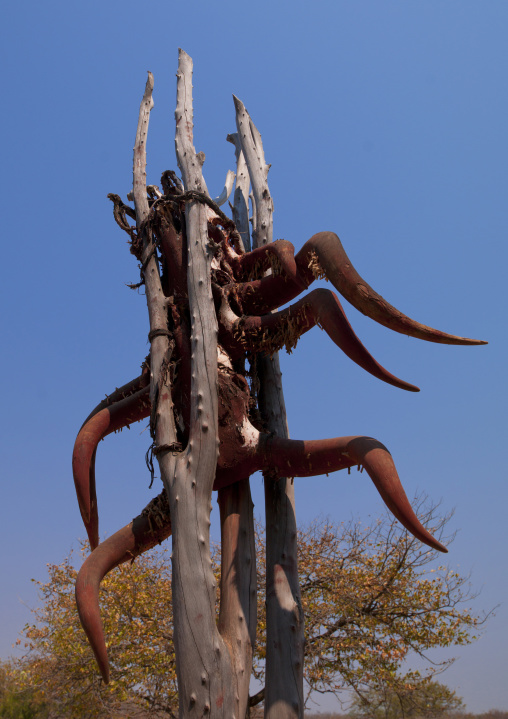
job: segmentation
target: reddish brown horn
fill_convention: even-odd
[[[337,235],[332,232],[320,232],[308,240],[296,256],[296,260],[301,274],[309,284],[321,271],[340,293],[345,298],[359,311],[383,325],[397,332],[431,342],[458,345],[477,345],[488,344],[483,341],[448,334],[416,322],[399,311],[373,290],[355,270]]]
[[[102,579],[115,567],[138,556],[170,536],[171,532],[171,524],[168,504],[164,491],[151,501],[139,516],[95,548],[82,565],[76,580],[75,593],[80,620],[95,656],[105,684],[109,683],[109,665],[99,605],[99,590]]]
[[[371,478],[386,505],[403,526],[417,538],[429,546],[439,551],[446,553],[448,550],[425,529],[418,519],[412,508],[404,490],[391,455],[385,446],[373,438],[362,437],[351,438],[347,446],[347,452],[363,466]]]
[[[98,528],[97,505],[95,498],[95,475],[94,468],[96,448],[101,439],[109,434],[144,418],[149,415],[149,388],[145,387],[137,392],[97,412],[83,426],[77,436],[74,447],[72,463],[75,486],[81,514],[93,549],[98,543]]]
[[[290,279],[281,282],[281,275],[269,275],[259,279],[238,283],[231,286],[231,295],[233,299],[238,301],[245,315],[262,315],[272,311],[292,300],[302,292],[301,286]]]
[[[317,324],[323,328],[334,342],[348,357],[365,370],[377,378],[390,384],[409,391],[418,392],[419,388],[398,378],[389,372],[376,361],[364,346],[354,332],[336,295],[329,290],[320,288],[313,291],[291,306],[279,312],[258,317],[254,316],[238,318],[236,322],[228,324],[233,316],[230,310],[228,314],[221,309],[220,318],[223,329],[228,331],[230,338],[220,335],[222,343],[237,357],[247,349],[273,353],[285,345],[288,352],[295,346],[299,337]]]
[[[117,402],[135,393],[149,385],[150,381],[150,370],[145,360],[142,369],[142,373],[137,377],[120,387],[115,389],[112,393],[106,396],[92,411],[84,421],[82,427],[96,414],[103,409],[108,407]]]
[[[372,480],[386,505],[403,526],[418,539],[434,549],[443,552],[447,552],[446,548],[423,527],[413,510],[403,488],[391,455],[385,446],[373,438],[359,436],[307,441],[292,440],[275,437],[262,440],[261,449],[265,469],[276,468],[282,476],[314,476],[335,471],[356,465],[363,466]]]
[[[253,272],[271,269],[273,261],[275,263],[277,272],[284,276],[286,279],[291,280],[299,287],[299,291],[305,290],[305,285],[301,278],[297,268],[294,253],[294,247],[291,242],[281,239],[255,249],[250,252],[237,256],[235,263],[235,271],[238,275],[238,279],[247,279]]]

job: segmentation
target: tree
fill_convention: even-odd
[[[48,582],[38,582],[42,604],[33,611],[38,623],[24,627],[26,654],[18,667],[18,681],[21,688],[31,688],[38,700],[47,701],[53,712],[51,716],[62,714],[70,719],[100,717],[123,708],[123,717],[135,717],[146,708],[175,718],[178,712],[173,630],[172,595],[170,561],[167,551],[152,550],[131,564],[124,564],[109,575],[103,584],[101,595],[106,635],[111,640],[109,650],[111,662],[114,669],[112,678],[107,688],[102,682],[76,610],[74,589],[77,573],[72,552],[60,565],[48,564]],[[87,547],[82,542],[81,553],[86,555]]]
[[[464,706],[460,697],[446,686],[436,681],[426,681],[421,684],[417,690],[409,685],[398,690],[379,684],[375,687],[364,697],[357,697],[354,702],[351,713],[352,719],[402,719],[414,717],[418,719],[437,719],[446,717],[463,711]]]
[[[409,687],[418,694],[435,675],[445,670],[454,661],[430,662],[427,653],[435,648],[466,644],[475,639],[477,627],[488,617],[475,615],[463,607],[472,597],[468,578],[444,566],[429,567],[437,553],[422,546],[413,536],[402,530],[394,518],[387,514],[371,527],[365,527],[358,521],[340,525],[317,523],[299,533],[299,566],[303,607],[306,619],[305,678],[309,691],[334,693],[339,699],[348,688],[361,698],[380,682],[394,692]],[[425,507],[421,500],[415,500],[421,518],[441,539],[449,516],[439,517],[435,507]],[[405,663],[416,655],[427,664],[427,671],[401,670]],[[263,561],[259,559],[259,572],[262,585]],[[257,663],[258,677],[262,679],[263,666]]]
[[[442,566],[432,567],[436,552],[425,549],[387,514],[370,528],[357,521],[339,525],[318,521],[299,534],[302,601],[307,619],[307,638],[304,672],[308,692],[331,692],[343,700],[346,690],[353,690],[364,705],[375,706],[379,699],[379,686],[394,696],[410,696],[413,705],[428,700],[432,677],[451,663],[431,664],[428,671],[422,674],[402,668],[415,652],[422,658],[433,648],[473,642],[479,624],[486,620],[463,607],[471,597],[467,578]],[[123,706],[123,716],[134,716],[144,709],[176,717],[178,704],[173,641],[174,631],[171,598],[171,570],[168,551],[156,549],[110,573],[103,583],[101,599],[112,668],[112,680],[107,688],[101,682],[75,610],[73,594],[76,574],[71,555],[61,565],[48,565],[49,581],[39,584],[43,604],[34,611],[38,623],[25,627],[26,655],[17,669],[24,671],[20,684],[31,688],[37,698],[59,708],[66,717],[97,717]],[[254,672],[259,682],[266,683],[266,615],[264,597],[260,590],[258,604],[260,635],[254,658]],[[264,540],[260,531],[257,542],[259,588],[265,585]],[[441,537],[447,518],[439,519],[432,508],[422,517]],[[213,570],[220,584],[220,547],[214,547]],[[264,689],[249,700],[252,707],[264,700]]]
[[[21,687],[20,684],[25,684],[22,671],[16,668],[13,662],[4,662],[0,661],[0,718],[5,719],[47,719],[48,715],[47,709],[44,702],[36,700],[32,689],[25,686]]]

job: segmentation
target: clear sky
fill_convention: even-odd
[[[490,340],[487,347],[443,347],[391,333],[344,304],[352,325],[366,346],[389,371],[422,387],[417,396],[383,384],[354,365],[316,328],[302,339],[294,354],[281,356],[291,436],[302,439],[355,434],[373,435],[390,447],[409,495],[423,490],[446,510],[456,508],[451,528],[459,533],[446,560],[466,574],[481,593],[474,603],[477,611],[501,604],[478,643],[452,652],[460,659],[443,678],[476,711],[508,707],[508,641],[506,413],[507,145],[507,60],[508,2],[361,0],[151,3],[112,0],[19,2],[4,7],[1,35],[3,113],[1,190],[4,260],[2,283],[3,413],[1,422],[0,591],[0,656],[6,657],[37,599],[30,578],[44,579],[46,562],[60,562],[83,533],[73,488],[70,463],[74,437],[86,414],[106,393],[135,376],[148,349],[145,299],[124,286],[138,279],[136,263],[113,220],[108,191],[125,196],[132,184],[132,146],[147,69],[155,73],[155,101],[148,141],[148,182],[158,183],[162,169],[176,168],[173,139],[177,47],[182,47],[194,58],[195,146],[207,154],[204,170],[210,193],[218,195],[235,155],[225,138],[235,127],[232,92],[242,98],[263,136],[275,206],[274,232],[299,246],[317,230],[336,230],[358,270],[379,293],[416,320],[452,333]],[[137,427],[110,438],[100,447],[97,468],[102,532],[109,534],[137,514],[152,496],[143,457],[150,438]],[[326,478],[296,480],[298,516],[302,524],[321,514],[345,521],[353,514],[368,522],[382,511],[381,501],[365,475],[339,473]],[[261,479],[253,486],[260,515],[262,508]]]

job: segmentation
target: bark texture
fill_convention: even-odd
[[[218,496],[221,519],[221,573],[219,630],[230,648],[238,692],[238,711],[241,718],[248,712],[249,691],[257,623],[257,582],[254,520],[249,478],[243,479],[238,475],[239,482],[221,489]],[[233,217],[242,242],[242,249],[250,249],[248,217],[248,201],[249,179],[244,157],[239,144],[235,142],[235,152],[237,164]]]
[[[221,517],[221,583],[219,625],[219,631],[229,647],[231,653],[238,692],[238,706],[239,716],[244,717],[248,706],[250,681],[254,648],[256,636],[256,560],[253,528],[253,506],[250,491],[249,479],[245,479],[218,491]]]
[[[160,280],[159,269],[157,265],[153,236],[147,224],[149,209],[146,187],[146,144],[150,113],[154,105],[152,97],[154,82],[152,74],[148,72],[148,77],[143,98],[141,103],[134,149],[133,176],[133,192],[138,233],[142,240],[142,270],[146,293],[150,327],[150,386],[151,418],[150,427],[156,450],[165,445],[172,445],[176,440],[176,435],[173,417],[171,391],[168,372],[163,369],[169,365],[172,349],[168,333],[166,304]]]
[[[186,220],[188,244],[188,288],[191,325],[191,409],[189,442],[184,452],[175,457],[170,451],[159,455],[162,480],[168,493],[173,529],[173,588],[174,632],[179,690],[179,709],[181,717],[236,717],[237,700],[230,654],[217,629],[215,617],[216,588],[210,561],[209,537],[211,498],[218,452],[217,399],[217,325],[210,283],[210,268],[213,255],[208,242],[206,208],[201,202],[191,201],[186,205]],[[185,190],[204,191],[200,160],[196,155],[193,144],[192,60],[180,49],[177,79],[176,136],[176,152]]]
[[[250,181],[246,163],[239,138],[237,133],[232,133],[227,136],[228,141],[234,144],[237,164],[236,181],[233,206],[232,207],[233,219],[242,238],[243,248],[246,252],[250,252],[251,248],[249,225],[249,189]]]
[[[294,484],[292,478],[280,478],[277,482],[265,481],[266,537],[266,602],[267,638],[265,704],[265,718],[270,719],[298,719],[302,717],[304,705],[303,690],[304,623],[298,578],[297,555],[297,530],[296,526]],[[273,204],[267,181],[269,167],[265,161],[261,137],[242,102],[234,96],[238,140],[247,164],[254,195],[255,220],[252,236],[254,250],[273,241]],[[259,406],[268,430],[283,438],[289,438],[278,353],[271,356],[259,356],[257,362],[258,377],[260,382]]]

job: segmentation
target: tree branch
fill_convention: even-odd
[[[166,305],[160,279],[159,270],[155,254],[155,245],[148,220],[149,208],[146,189],[146,144],[150,112],[154,105],[152,97],[154,83],[152,74],[148,72],[148,77],[140,109],[134,149],[133,172],[133,191],[138,234],[142,239],[142,273],[144,277],[149,318],[151,342],[150,361],[150,387],[151,415],[150,430],[155,443],[155,448],[173,444],[176,440],[169,373],[162,368],[169,364],[172,348],[169,339]]]
[[[265,700],[265,688],[264,686],[261,690],[254,695],[249,697],[249,707],[252,707],[257,705],[263,701]]]

